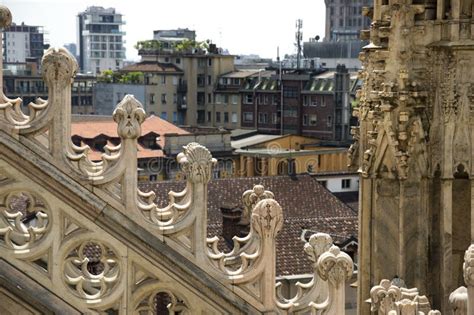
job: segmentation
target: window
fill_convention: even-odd
[[[351,183],[351,179],[342,179],[341,183],[341,187],[342,189],[346,189],[350,188]]]
[[[317,106],[318,104],[317,96],[312,96],[311,99],[311,106]]]
[[[292,87],[290,86],[288,87],[284,87],[283,93],[284,95],[284,97],[291,98],[297,98],[298,96],[298,89],[296,87]]]
[[[173,123],[175,123],[176,125],[177,121],[177,112],[173,112]]]
[[[317,123],[317,115],[313,114],[311,115],[310,116],[309,122],[310,126],[315,126]]]
[[[266,113],[259,113],[258,116],[258,122],[262,124],[266,124],[268,121],[268,114]]]
[[[155,95],[156,94],[152,93],[149,95],[150,103],[151,104],[155,104]]]
[[[173,85],[176,85],[174,86],[178,85],[178,77],[176,76],[174,76],[172,77],[173,81]]]
[[[327,188],[327,180],[321,180],[323,181],[318,181],[319,185],[320,184],[325,188]]]
[[[220,123],[221,119],[221,113],[220,112],[216,112],[216,123]]]
[[[243,114],[243,118],[244,122],[253,122],[254,118],[253,117],[253,113],[251,112],[244,112]]]
[[[162,104],[166,104],[166,94],[162,94],[161,97],[161,102]]]
[[[232,95],[232,104],[238,104],[238,95]]]
[[[328,116],[327,119],[327,125],[328,127],[332,126],[332,116]]]
[[[273,95],[272,98],[272,105],[277,105],[278,101],[278,96],[277,95]]]
[[[221,95],[219,94],[215,94],[215,103],[217,104],[221,104]]]
[[[176,58],[175,61],[176,64],[180,64],[181,63],[181,59],[180,58]]]
[[[325,99],[324,97],[321,97],[321,105],[322,107],[326,106]]]
[[[208,75],[207,79],[208,77],[207,83],[208,85],[212,85],[212,77],[213,76],[209,75]]]
[[[228,112],[224,112],[224,123],[228,123],[229,121],[229,113]]]
[[[209,111],[207,113],[207,121],[210,122],[211,122],[212,118],[212,113],[213,112]]]
[[[212,66],[212,60],[210,57],[208,60],[208,66]]]
[[[272,113],[272,123],[275,124],[279,123],[279,121],[277,113]]]
[[[165,120],[167,120],[167,112],[162,112],[160,117]]]
[[[198,67],[200,68],[204,68],[206,65],[206,60],[204,59],[198,59]]]
[[[208,93],[208,103],[211,104],[212,102],[212,94],[210,93]]]
[[[303,115],[303,126],[307,126],[308,124],[308,115],[304,114],[306,115]]]
[[[166,84],[166,77],[167,76],[163,75],[161,77],[161,83],[162,85]]]
[[[198,74],[197,79],[197,83],[198,87],[204,87],[205,85],[205,76],[202,74]]]
[[[177,95],[175,92],[173,95],[173,104],[177,104]]]
[[[246,96],[245,94],[244,104],[253,104],[253,95],[251,94],[247,94]]]
[[[308,106],[309,104],[309,100],[310,96],[304,95],[303,98],[303,106]]]
[[[231,121],[232,123],[236,123],[238,122],[238,118],[237,113],[233,112],[232,113],[231,117]]]

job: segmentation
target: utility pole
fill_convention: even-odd
[[[295,36],[296,42],[295,44],[297,48],[297,69],[300,69],[301,57],[302,53],[302,49],[301,45],[303,33],[302,32],[303,21],[300,19],[299,18],[296,22],[296,32]]]

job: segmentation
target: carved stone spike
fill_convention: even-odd
[[[257,233],[263,237],[270,238],[274,238],[278,233],[281,229],[283,224],[283,212],[281,207],[278,202],[272,199],[263,199],[257,203],[253,210],[252,215],[251,223],[253,228]]]
[[[248,190],[243,193],[242,200],[244,207],[240,224],[248,224],[250,221],[250,215],[253,209],[258,202],[264,199],[274,199],[274,195],[271,191],[265,190],[264,186],[260,185],[255,185],[252,190]]]
[[[0,5],[0,28],[4,29],[9,27],[11,25],[12,21],[12,16],[11,12],[6,6],[2,5]]]
[[[74,78],[78,70],[78,66],[77,62],[74,57],[70,54],[68,50],[64,48],[49,48],[44,55],[42,59],[43,78],[47,84],[50,88],[57,84],[59,88],[64,88],[72,84]]]
[[[145,119],[146,115],[140,102],[131,95],[126,95],[123,99],[117,106],[113,113],[113,117],[114,121],[118,124],[117,131],[118,135],[123,139],[134,139],[138,138],[141,134],[141,125]]]
[[[183,147],[183,151],[177,157],[178,162],[181,166],[182,169],[186,174],[188,180],[194,183],[208,183],[211,178],[211,174],[213,166],[217,163],[216,159],[212,158],[212,156],[208,149],[198,143],[193,142]]]
[[[304,250],[307,254],[309,259],[315,264],[319,258],[322,254],[330,249],[333,243],[333,241],[330,235],[323,233],[318,233],[311,235],[309,241],[304,245]]]
[[[464,280],[466,285],[470,287],[474,287],[474,244],[471,244],[469,248],[465,252],[463,268],[464,274]]]
[[[371,289],[370,293],[371,299],[371,311],[375,312],[379,310],[379,314],[385,314],[392,310],[396,310],[396,305],[395,303],[399,301],[401,297],[401,293],[400,288],[391,284],[389,280],[385,279],[380,282],[380,285],[375,286]]]
[[[353,264],[352,260],[349,255],[345,253],[340,251],[339,247],[333,245],[330,249],[322,254],[319,258],[317,262],[317,270],[319,275],[323,280],[328,281],[333,285],[336,289],[343,285],[352,276],[353,270]]]

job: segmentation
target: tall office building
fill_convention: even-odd
[[[80,68],[83,73],[98,74],[104,70],[119,70],[123,65],[123,61],[125,58],[125,48],[123,38],[126,33],[122,31],[122,27],[125,23],[122,18],[122,15],[116,12],[115,8],[106,8],[93,6],[78,14],[78,34],[79,60]]]
[[[326,10],[325,41],[335,41],[340,42],[353,41],[359,39],[359,34],[361,29],[368,29],[370,24],[370,19],[362,15],[362,8],[366,6],[371,6],[373,1],[371,0],[325,0]]]
[[[33,26],[23,24],[17,25],[14,22],[10,27],[5,30],[3,36],[3,58],[6,63],[24,63],[27,61],[35,61],[39,64],[40,61],[43,54],[44,46],[44,34],[42,26]]]

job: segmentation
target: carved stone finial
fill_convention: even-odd
[[[267,237],[274,238],[281,229],[283,224],[283,212],[281,207],[278,202],[272,199],[263,199],[257,203],[253,210],[252,215],[252,227],[257,233],[263,237]]]
[[[371,289],[370,293],[371,299],[371,312],[379,311],[379,313],[385,314],[392,310],[396,310],[396,304],[401,298],[401,289],[391,283],[390,280],[385,279],[380,282],[380,285],[375,286]]]
[[[194,183],[208,183],[211,178],[212,167],[217,163],[216,159],[212,158],[212,156],[208,149],[198,143],[193,142],[183,147],[184,151],[177,156],[178,163],[181,165],[183,171],[186,173],[187,179]]]
[[[271,191],[265,190],[264,186],[260,185],[255,185],[252,190],[248,190],[243,193],[242,200],[244,207],[240,224],[248,224],[250,221],[250,215],[253,209],[258,202],[264,199],[274,199],[274,195]]]
[[[344,284],[353,274],[353,262],[349,255],[341,251],[339,247],[332,245],[330,249],[322,254],[319,258],[317,262],[317,270],[319,275],[324,281],[328,281],[337,288]]]
[[[0,5],[0,28],[3,29],[7,28],[11,25],[12,21],[12,16],[11,12],[8,7],[4,6],[5,5]]]
[[[70,54],[68,50],[64,48],[49,48],[44,55],[42,59],[43,79],[47,82],[48,87],[52,88],[56,84],[58,84],[59,88],[64,88],[72,84],[74,76],[75,76],[78,69],[78,64],[74,57]]]
[[[474,287],[474,244],[471,244],[469,248],[465,252],[463,268],[464,274],[464,280],[466,285],[470,287]]]
[[[310,236],[309,241],[305,244],[304,249],[310,260],[314,263],[316,263],[321,255],[325,252],[329,250],[333,244],[333,241],[330,235],[323,233],[317,233]]]
[[[113,113],[113,117],[114,121],[118,124],[117,132],[120,137],[124,139],[134,139],[138,138],[141,134],[141,125],[145,119],[146,115],[140,102],[131,95],[126,95],[123,99],[117,106]]]

